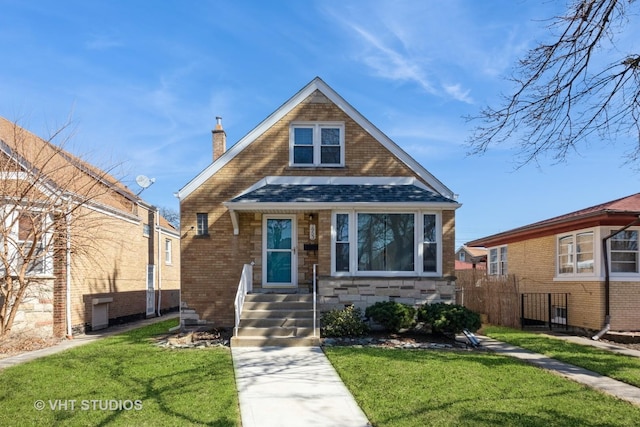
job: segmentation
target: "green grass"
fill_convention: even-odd
[[[333,347],[324,349],[326,354],[374,426],[380,427],[387,426],[497,426],[637,426],[640,419],[640,408],[508,357],[484,352],[429,351],[363,348]]]
[[[86,425],[166,426],[187,425],[229,426],[241,425],[231,354],[228,348],[176,350],[160,348],[151,343],[150,337],[166,332],[170,327],[177,325],[177,320],[170,320],[110,337],[70,350],[0,371],[0,425],[32,426],[59,425],[81,426]],[[36,410],[37,401],[44,402],[44,409]],[[121,405],[128,409],[111,410]]]
[[[544,335],[509,328],[493,326],[488,326],[483,328],[483,333],[492,338],[539,353],[546,355],[552,358],[584,368],[632,385],[640,387],[640,358],[618,354],[586,345],[582,345]]]

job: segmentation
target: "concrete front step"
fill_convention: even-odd
[[[285,347],[320,346],[320,341],[319,337],[306,337],[302,338],[292,337],[266,337],[244,336],[235,336],[231,338],[231,347],[263,347],[268,346]]]
[[[284,320],[289,319],[306,319],[313,318],[313,310],[293,310],[287,309],[283,310],[275,309],[270,310],[243,310],[241,318],[254,319],[280,319]]]
[[[301,301],[249,301],[245,300],[243,307],[243,309],[247,311],[256,310],[286,310],[284,309],[293,310],[313,310],[313,304],[309,302]]]
[[[277,318],[241,318],[239,328],[249,327],[260,328],[283,327],[313,327],[313,321],[312,316],[308,318],[285,319]]]
[[[312,303],[313,299],[313,294],[284,294],[262,293],[254,293],[252,294],[247,294],[245,297],[245,304],[248,302],[305,302]]]
[[[259,293],[246,295],[237,336],[232,337],[231,346],[319,346],[319,330],[316,331],[316,337],[314,337],[313,324],[313,296],[309,294],[294,294]]]
[[[238,336],[261,337],[308,337],[313,336],[313,327],[266,327],[268,328],[260,327],[243,327],[238,329]]]

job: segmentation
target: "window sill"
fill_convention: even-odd
[[[210,237],[210,235],[208,234],[202,234],[198,235],[194,235],[193,238],[196,239],[209,239]]]
[[[307,166],[301,165],[289,165],[284,169],[289,171],[306,170],[320,171],[324,170],[347,169],[349,169],[344,165],[337,165],[331,166],[329,165],[325,166],[311,165]]]

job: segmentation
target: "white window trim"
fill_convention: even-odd
[[[168,265],[172,265],[172,240],[167,238],[166,240],[165,238],[165,246],[164,250],[165,264]]]
[[[443,247],[442,224],[442,212],[432,210],[404,210],[353,209],[349,210],[340,210],[332,211],[331,224],[331,275],[335,277],[442,277],[442,253]],[[380,214],[385,213],[414,214],[414,271],[359,271],[357,255],[357,217],[358,213],[367,214]],[[424,214],[436,215],[436,229],[437,257],[436,272],[424,272],[423,258]],[[338,214],[349,214],[349,272],[336,271],[336,240],[337,234],[336,219]]]
[[[487,274],[490,276],[501,276],[508,275],[508,255],[509,257],[508,245],[501,245],[499,246],[487,248]],[[497,274],[491,274],[491,251],[496,249],[497,257],[496,263],[497,265]],[[506,262],[507,268],[507,272],[502,271],[502,264],[503,266],[501,254],[503,248],[507,248],[507,258]]]
[[[601,254],[600,245],[601,239],[597,228],[589,228],[587,229],[574,230],[569,232],[556,234],[555,239],[556,250],[555,251],[555,279],[586,278],[599,276],[598,272],[599,270],[599,261]],[[593,233],[593,272],[579,273],[577,267],[577,236],[586,233]],[[573,240],[573,273],[560,273],[559,257],[560,249],[560,238],[571,236]]]
[[[42,258],[43,272],[38,272],[28,271],[26,274],[27,277],[36,277],[45,278],[52,277],[54,272],[53,259],[53,250],[52,245],[53,233],[50,229],[52,222],[49,214],[45,214],[45,221],[42,225],[44,233],[41,240],[39,241],[46,251],[46,253]],[[18,261],[18,247],[22,247],[27,243],[19,239],[19,222],[17,218],[20,214],[22,210],[18,209],[12,213],[5,216],[4,226],[11,229],[8,235],[9,256],[12,260],[12,274],[15,274]],[[44,213],[38,209],[33,210]]]
[[[640,271],[631,273],[627,272],[614,272],[610,270],[610,277],[619,280],[625,281],[625,279],[633,281],[640,279]],[[612,264],[611,243],[612,239],[608,239],[607,242],[608,259],[609,263],[609,269]],[[607,236],[622,228],[623,227],[609,227],[604,230],[606,234],[603,235]],[[640,243],[639,246],[637,253],[636,264],[637,269],[640,270]],[[637,234],[638,232],[639,244],[640,242],[640,228],[636,227],[631,227],[626,230],[629,231],[635,231]]]
[[[345,127],[344,122],[294,122],[290,124],[289,133],[289,166],[302,168],[325,167],[344,167],[345,163]],[[325,164],[321,163],[321,142],[320,133],[322,128],[340,128],[340,163],[332,164]],[[313,128],[313,163],[309,164],[300,164],[294,163],[294,128]]]

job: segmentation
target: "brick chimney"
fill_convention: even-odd
[[[215,161],[223,155],[226,150],[226,134],[222,127],[222,118],[218,116],[216,119],[216,125],[214,130],[212,130],[213,150],[213,161]]]

